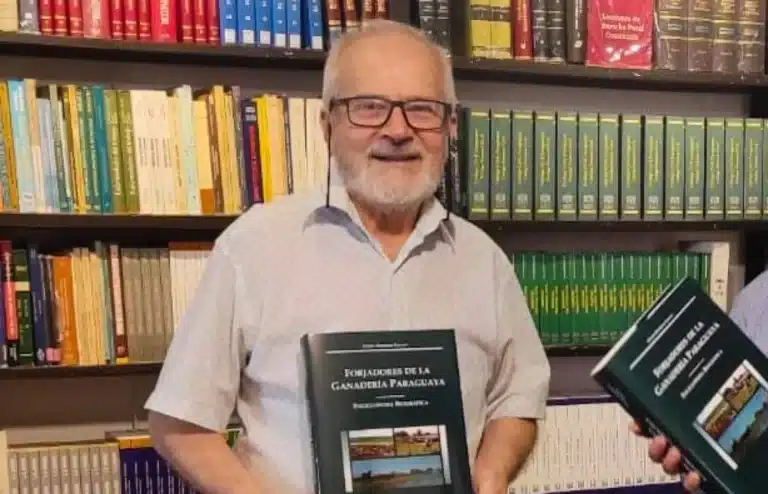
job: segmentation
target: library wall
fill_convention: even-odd
[[[143,426],[146,418],[142,406],[154,383],[155,375],[90,377],[48,379],[39,377],[21,380],[0,380],[0,396],[4,397],[0,412],[0,424],[8,427],[9,441],[13,444],[35,441],[55,441],[103,437],[104,431]],[[244,91],[275,91],[307,96],[318,96],[321,89],[320,71],[295,72],[241,68],[209,68],[98,61],[76,61],[57,59],[0,57],[0,77],[32,77],[42,80],[112,84],[133,87],[168,87],[181,84],[204,86],[216,83],[241,85]],[[705,93],[681,93],[553,86],[459,81],[456,87],[463,103],[515,108],[695,115],[741,116],[748,114],[747,99],[740,95]],[[619,233],[574,235],[566,233],[527,233],[491,230],[490,235],[508,251],[533,250],[559,251],[565,246],[572,250],[614,250],[627,249],[647,251],[676,249],[677,242],[684,240],[726,240],[731,242],[731,297],[743,284],[742,240],[739,235],[727,232],[650,234],[646,233]],[[585,395],[601,393],[599,389],[589,378],[588,371],[598,358],[589,357],[552,357],[552,395]]]

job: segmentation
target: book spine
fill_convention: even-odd
[[[687,57],[686,37],[687,33],[687,11],[683,0],[658,0],[656,11],[655,48],[656,68],[660,69],[677,71],[684,70]]]
[[[666,167],[664,192],[665,202],[664,213],[665,219],[678,220],[683,218],[685,184],[685,123],[683,118],[671,116],[665,117],[666,124],[665,147],[665,159]]]
[[[194,4],[196,0],[178,0],[177,7],[177,16],[178,29],[175,35],[176,40],[182,43],[190,44],[195,42],[195,17]]]
[[[48,35],[54,35],[54,23],[53,4],[53,0],[38,0],[39,4],[38,21],[41,34]]]
[[[490,57],[500,59],[508,59],[512,58],[512,39],[513,35],[512,30],[513,23],[511,17],[511,0],[491,0],[492,4],[491,9],[491,49]]]
[[[301,6],[302,0],[287,0],[287,4],[286,8],[287,14],[286,24],[287,34],[287,40],[288,48],[295,49],[302,49],[302,30],[303,30],[301,14]]]
[[[706,151],[707,155],[705,180],[706,186],[705,198],[706,208],[705,216],[709,220],[722,220],[725,216],[725,175],[724,171],[725,159],[725,119],[716,117],[706,117]]]
[[[737,71],[741,73],[763,74],[765,67],[766,4],[765,0],[736,0],[737,21],[737,51],[736,55],[737,65]]]
[[[701,117],[686,117],[685,122],[685,182],[684,205],[684,219],[701,220],[704,216],[704,206],[706,164],[706,142],[705,119]]]
[[[193,22],[194,26],[193,33],[193,39],[195,44],[204,44],[208,43],[207,14],[206,15],[207,0],[193,0]]]
[[[621,158],[620,174],[621,188],[620,214],[622,220],[639,220],[641,216],[642,190],[642,123],[640,115],[621,115],[621,144],[620,148]]]
[[[726,118],[725,140],[726,150],[725,158],[726,194],[726,215],[727,219],[742,219],[744,211],[743,197],[744,189],[744,122],[743,118],[734,118]]]
[[[490,147],[490,117],[489,110],[471,109],[467,114],[468,140],[466,161],[468,165],[468,183],[467,187],[470,200],[469,205],[469,218],[481,220],[489,218],[490,206],[489,190],[490,186],[490,173],[489,169],[490,163],[489,155]]]
[[[562,63],[566,61],[566,22],[565,15],[566,13],[565,0],[546,0],[546,15],[547,49],[548,47],[547,57],[549,62]]]
[[[737,2],[733,0],[714,0],[713,15],[713,48],[711,54],[712,59],[711,66],[712,71],[724,73],[735,73],[737,69],[738,47],[738,17]]]
[[[138,40],[138,13],[137,0],[123,0],[124,31],[124,39],[129,40]]]
[[[537,62],[544,62],[548,61],[550,52],[547,29],[547,0],[531,0],[531,18],[532,44],[533,60]]]
[[[430,40],[436,41],[437,37],[436,30],[436,3],[432,0],[418,0],[417,6],[419,27]]]
[[[152,36],[151,23],[151,13],[150,0],[137,0],[138,39],[144,41],[150,40]]]
[[[513,208],[512,215],[514,220],[533,220],[533,210],[534,186],[533,173],[534,151],[534,114],[530,111],[515,110],[512,117],[513,161]]]
[[[232,44],[236,44],[238,27],[237,22],[237,11],[236,0],[220,0],[218,3],[218,16],[220,24],[219,28],[221,35],[221,40],[223,45]]]
[[[756,118],[746,118],[745,122],[744,145],[744,219],[760,219],[762,212],[762,158],[763,154],[762,147],[763,145],[762,140],[763,134],[762,119]]]
[[[687,42],[688,46],[687,63],[688,70],[706,72],[710,71],[712,66],[713,34],[714,27],[713,22],[713,8],[715,0],[689,0],[688,7],[689,20],[688,25]]]
[[[447,53],[451,53],[452,47],[451,22],[451,0],[436,0],[436,19],[435,23],[436,37],[437,42]],[[387,0],[378,0],[378,3],[383,3]]]
[[[575,64],[583,64],[585,57],[585,48],[586,44],[585,40],[586,28],[586,14],[585,3],[589,0],[570,0],[565,2],[566,6],[566,30],[565,39],[567,40],[566,51],[566,59],[568,63]]]
[[[534,213],[536,220],[555,220],[556,182],[556,116],[554,112],[548,111],[538,111],[535,115],[534,158],[535,193],[534,206]]]
[[[491,219],[506,220],[510,219],[511,185],[511,161],[510,152],[511,127],[510,112],[501,110],[491,110],[491,160],[493,164],[491,181],[490,202],[491,200],[490,213]]]
[[[272,14],[271,19],[271,30],[273,38],[273,46],[283,48],[287,47],[286,9],[285,2],[287,0],[271,0],[271,10]],[[347,21],[346,28],[350,27],[349,17],[350,13],[349,9],[345,9],[345,20]],[[343,0],[346,7],[349,4],[349,0]]]
[[[219,45],[221,40],[221,34],[219,24],[219,9],[218,0],[204,0],[206,3],[205,9],[206,23],[207,43],[213,45]]]
[[[531,5],[530,0],[513,0],[514,4],[514,16],[513,37],[514,41],[513,54],[514,58],[518,60],[531,60],[533,57],[533,44],[531,28]]]
[[[601,220],[617,220],[618,216],[620,184],[619,177],[619,141],[620,137],[619,124],[619,114],[599,114],[599,149],[598,153],[599,159],[598,173],[599,183],[598,215]]]
[[[302,3],[302,8],[305,16],[304,19],[302,32],[306,38],[302,47],[315,50],[324,50],[324,45],[322,7],[322,0],[307,0]]]
[[[579,135],[578,140],[579,153],[578,176],[578,220],[596,220],[598,216],[597,202],[598,196],[598,148],[599,144],[598,117],[597,113],[580,113],[578,128]]]
[[[272,15],[271,0],[255,0],[256,2],[255,26],[256,32],[256,44],[263,47],[272,46],[273,42],[272,23]],[[328,3],[336,2],[339,0],[328,0]],[[338,27],[340,28],[340,16]]]
[[[255,30],[256,24],[254,16],[255,12],[254,0],[236,0],[237,12],[237,20],[236,24],[237,34],[236,40],[237,44],[246,45],[255,45]]]
[[[557,116],[557,158],[556,162],[557,178],[557,198],[556,203],[558,220],[569,221],[576,220],[577,216],[578,186],[577,166],[578,158],[578,116],[576,112],[560,112]]]

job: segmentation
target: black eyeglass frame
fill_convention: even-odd
[[[443,129],[446,125],[455,109],[455,105],[440,100],[424,98],[415,98],[403,100],[394,100],[380,96],[368,95],[357,95],[348,97],[331,99],[329,103],[329,111],[331,111],[337,106],[342,105],[346,107],[347,118],[354,126],[369,128],[380,128],[386,125],[390,119],[395,108],[399,107],[407,124],[413,129],[417,131],[431,131]],[[389,110],[382,123],[377,125],[367,124],[360,124],[354,121],[351,115],[349,103],[358,100],[375,100],[386,102],[389,106]],[[409,119],[405,106],[407,104],[420,102],[429,103],[434,103],[438,104],[444,108],[443,118],[439,124],[433,127],[424,127],[414,126]]]

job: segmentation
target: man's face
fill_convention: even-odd
[[[341,63],[338,84],[338,99],[356,98],[334,107],[329,119],[332,130],[332,151],[345,184],[351,195],[383,213],[397,211],[417,205],[433,194],[438,187],[447,152],[448,136],[455,122],[440,115],[449,115],[448,109],[438,103],[431,103],[426,100],[446,101],[444,90],[444,81],[438,60],[420,42],[401,36],[393,35],[360,40],[346,52]],[[424,100],[407,103],[407,116],[402,107],[393,107],[386,124],[380,125],[390,109],[387,100]]]

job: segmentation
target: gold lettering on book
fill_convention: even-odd
[[[606,39],[623,39],[633,41],[638,41],[645,31],[644,21],[642,17],[633,15],[631,16],[627,15],[607,14],[603,13],[600,17],[600,27]]]
[[[379,368],[367,369],[363,368],[343,369],[343,380],[335,380],[330,383],[331,391],[351,391],[362,390],[440,387],[446,386],[446,381],[441,377],[432,376],[432,370],[427,367],[395,367],[393,368]]]
[[[654,392],[657,396],[661,396],[683,372],[689,364],[701,351],[720,327],[719,323],[715,322],[708,327],[703,321],[697,321],[681,341],[678,342],[660,364],[653,369],[654,376],[658,378],[667,373],[663,378],[654,388]]]

